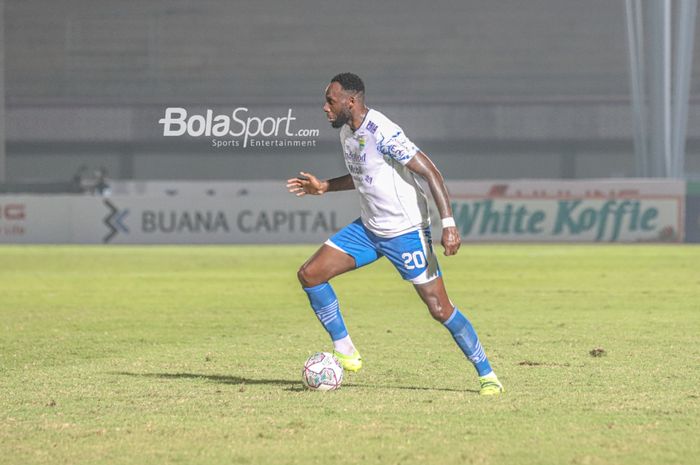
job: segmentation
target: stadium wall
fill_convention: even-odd
[[[331,196],[297,198],[286,192],[282,184],[277,182],[203,183],[130,183],[115,183],[107,196],[65,195],[61,196],[15,195],[0,196],[0,243],[163,244],[308,243],[318,243],[360,215],[355,192],[335,193]],[[453,197],[454,215],[465,242],[667,242],[699,241],[700,198],[698,185],[681,181],[620,179],[616,180],[550,181],[539,180],[460,182],[447,183]]]
[[[302,129],[317,131],[317,136],[287,138],[283,130],[263,141],[276,142],[300,140],[308,143],[301,147],[244,146],[242,137],[189,136],[164,136],[164,127],[160,122],[168,105],[102,108],[71,106],[9,108],[7,115],[7,175],[10,182],[68,181],[82,165],[93,169],[104,167],[111,178],[147,180],[160,179],[170,180],[183,179],[212,180],[285,179],[302,169],[311,170],[321,176],[332,176],[344,169],[337,132],[328,126],[319,104],[309,105],[239,105],[185,106],[190,115],[203,114],[209,109],[218,114],[230,115],[237,108],[247,108],[249,116],[264,118],[293,114],[292,132]],[[629,105],[626,101],[606,102],[535,103],[492,103],[404,105],[388,104],[377,107],[400,123],[412,140],[431,156],[449,179],[509,179],[530,178],[583,179],[605,177],[634,177],[636,172]],[[700,105],[690,105],[686,166],[687,173],[700,173],[700,123]]]
[[[347,4],[337,2],[262,0],[256,2],[151,0],[135,2],[28,0],[5,2],[5,61],[7,140],[7,182],[15,183],[68,181],[81,167],[106,169],[110,177],[122,179],[284,179],[302,167],[330,175],[340,167],[337,133],[329,127],[322,112],[323,90],[329,78],[339,71],[356,71],[366,80],[368,103],[402,125],[412,139],[432,157],[451,179],[635,177],[635,170],[624,1],[531,0],[524,9],[518,0],[492,2],[451,0],[394,2],[362,0]],[[243,105],[257,113],[276,112],[275,107],[292,107],[306,127],[321,128],[317,146],[301,151],[214,149],[203,140],[164,138],[158,120],[168,106],[208,107],[220,112]],[[700,174],[700,80],[692,79],[686,172]],[[337,27],[337,17],[354,17],[357,11],[372,11],[350,28]],[[700,60],[693,61],[693,76],[700,75]],[[695,49],[700,51],[700,35],[696,35]]]

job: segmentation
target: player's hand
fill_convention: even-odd
[[[448,227],[442,229],[442,239],[441,243],[444,248],[444,254],[447,256],[455,255],[457,252],[461,244],[461,238],[458,229],[455,227]]]
[[[287,187],[289,192],[294,194],[298,197],[308,194],[313,195],[320,195],[326,192],[328,188],[328,181],[321,181],[312,174],[305,172],[300,172],[299,176],[287,180]]]

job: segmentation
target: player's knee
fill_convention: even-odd
[[[442,301],[437,297],[429,297],[426,302],[429,311],[432,317],[439,322],[443,323],[448,320],[451,315],[452,311],[451,305],[444,305]]]
[[[298,270],[297,273],[297,277],[300,283],[303,287],[309,287],[308,282],[308,274],[306,269],[306,265],[302,265]]]
[[[304,263],[299,269],[297,273],[298,280],[303,287],[312,287],[319,284],[317,277],[310,271],[308,266]]]

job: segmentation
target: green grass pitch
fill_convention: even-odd
[[[700,446],[700,247],[667,245],[464,245],[458,256],[440,259],[451,298],[471,319],[507,391],[501,398],[479,398],[475,374],[445,329],[431,319],[412,289],[385,260],[333,280],[347,324],[365,360],[363,371],[348,375],[340,391],[326,393],[303,391],[299,374],[306,356],[331,347],[296,281],[296,269],[316,247],[303,246],[149,247],[0,246],[0,463],[5,464],[487,464],[697,464]]]

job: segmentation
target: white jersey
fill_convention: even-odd
[[[370,109],[360,127],[354,133],[347,123],[341,128],[340,137],[346,165],[361,199],[361,220],[370,231],[380,237],[394,237],[421,228],[429,226],[429,217],[427,199],[416,175],[405,166],[420,150],[405,136],[402,129],[381,113]]]

